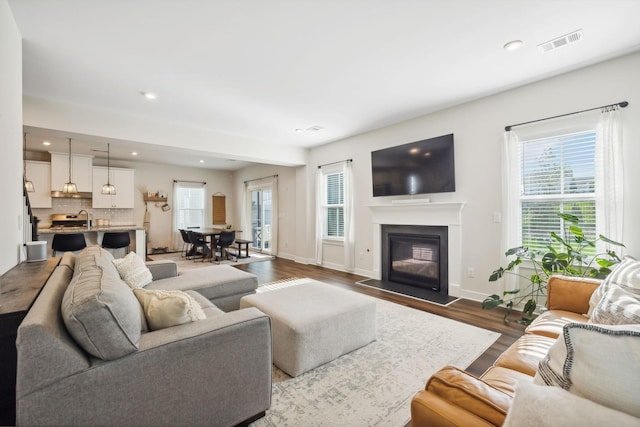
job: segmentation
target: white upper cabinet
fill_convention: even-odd
[[[51,164],[47,162],[33,161],[26,161],[25,163],[27,180],[33,181],[35,192],[29,192],[28,195],[30,204],[32,208],[52,208],[51,187]]]
[[[134,179],[135,169],[110,168],[110,183],[115,186],[116,195],[105,195],[101,194],[102,186],[107,183],[107,174],[108,168],[105,167],[93,166],[93,183],[92,208],[134,208]]]
[[[92,192],[92,166],[93,156],[71,155],[71,176],[72,182],[76,183],[79,192]],[[56,153],[51,153],[51,191],[62,191],[64,184],[69,181],[69,158],[68,154]]]

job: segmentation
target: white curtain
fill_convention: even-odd
[[[278,177],[274,176],[272,180],[271,186],[272,196],[272,221],[271,228],[272,226],[271,241],[271,255],[277,256],[278,250],[278,225],[279,221],[278,206]]]
[[[179,251],[183,246],[183,241],[182,236],[178,228],[178,219],[179,211],[177,206],[179,197],[178,192],[180,187],[179,182],[174,181],[173,186],[173,198],[172,221],[172,231],[171,235],[172,241],[172,249],[175,251]]]
[[[346,161],[343,167],[344,181],[344,241],[345,267],[346,271],[352,272],[355,268],[355,257],[354,208],[353,210],[354,202],[353,175],[351,161]]]
[[[507,265],[508,263],[505,252],[510,249],[521,245],[521,237],[520,233],[521,227],[520,221],[521,217],[520,192],[520,169],[519,165],[520,161],[519,157],[520,144],[518,136],[514,131],[507,131],[504,135],[502,162],[502,194],[503,204],[502,227],[501,252],[501,265]],[[504,275],[505,290],[512,290],[516,288],[517,284],[517,277],[514,275]]]
[[[596,188],[597,203],[596,201],[597,228],[596,232],[616,241],[621,242],[623,238],[623,165],[622,140],[622,128],[618,106],[608,109],[601,114],[597,125],[596,156],[597,174],[596,183],[603,184]],[[602,243],[602,247],[597,248],[600,252],[608,246]],[[620,250],[614,246],[613,250]]]
[[[324,204],[325,192],[324,179],[322,169],[318,167],[316,175],[316,258],[316,264],[322,265],[323,259],[323,248],[324,216],[322,210]]]
[[[248,190],[248,182],[245,181],[242,191],[241,204],[241,222],[240,226],[243,231],[243,238],[250,240],[252,239],[251,232],[251,213],[250,208],[251,204],[248,198],[250,194]]]

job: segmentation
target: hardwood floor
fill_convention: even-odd
[[[455,320],[500,333],[500,338],[482,355],[465,370],[474,375],[480,375],[493,364],[497,357],[508,347],[523,334],[524,326],[512,322],[507,324],[503,322],[504,309],[483,310],[479,302],[467,300],[459,300],[446,307],[390,293],[356,284],[360,280],[367,279],[362,276],[328,269],[314,265],[306,265],[283,259],[277,258],[271,261],[259,262],[235,266],[240,269],[254,274],[258,277],[259,283],[264,283],[289,278],[310,278],[383,299]]]

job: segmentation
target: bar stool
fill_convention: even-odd
[[[105,232],[103,236],[102,243],[102,248],[116,249],[125,248],[125,255],[129,253],[130,249],[130,237],[129,232]]]
[[[54,234],[52,242],[52,256],[55,257],[57,252],[76,251],[86,248],[86,242],[84,234],[80,233],[73,233],[71,234]]]

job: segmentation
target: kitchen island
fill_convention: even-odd
[[[51,244],[53,239],[53,235],[60,234],[83,233],[88,247],[90,245],[101,244],[103,236],[105,232],[120,232],[129,231],[131,239],[131,250],[137,254],[144,260],[146,256],[146,240],[144,227],[133,225],[113,225],[111,226],[97,226],[89,228],[85,227],[64,227],[38,228],[39,240],[47,240],[47,252],[50,257],[52,255]]]

